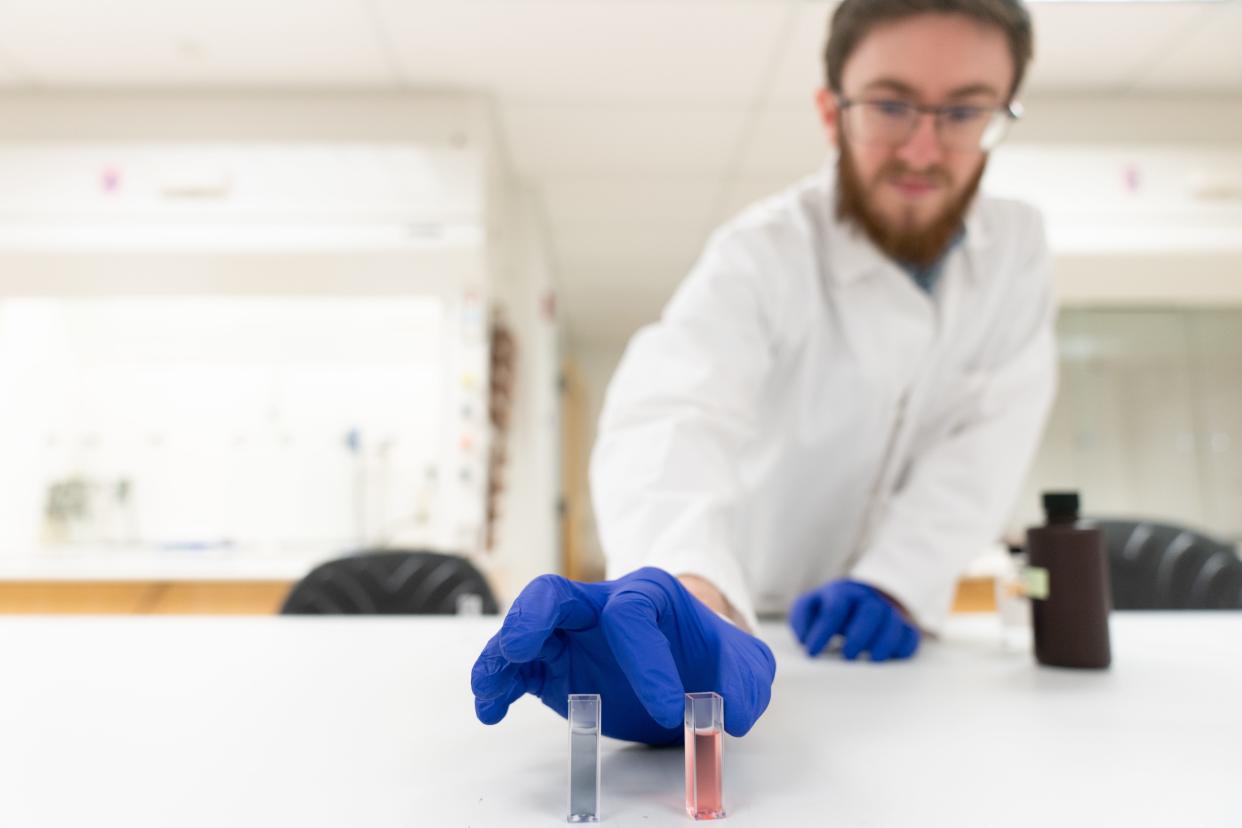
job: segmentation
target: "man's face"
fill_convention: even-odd
[[[979,148],[946,150],[941,144],[933,117],[922,116],[910,137],[898,146],[860,140],[843,129],[844,113],[831,93],[820,89],[818,100],[821,116],[830,137],[840,147],[839,178],[842,190],[841,217],[859,224],[886,254],[920,265],[932,263],[959,228],[983,172],[987,155]],[[877,26],[864,37],[842,67],[842,97],[852,101],[895,101],[927,106],[959,105],[997,107],[1005,105],[1013,78],[1012,57],[1003,31],[962,16],[932,13],[915,16]]]

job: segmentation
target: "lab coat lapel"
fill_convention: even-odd
[[[967,308],[974,304],[987,278],[989,238],[979,208],[979,196],[967,214],[963,239],[947,258],[936,292],[937,329],[936,340],[942,342],[951,337]]]
[[[860,371],[871,382],[899,393],[912,384],[935,338],[937,327],[935,303],[896,264],[886,257],[858,230],[837,220],[834,208],[826,220],[830,287],[836,295],[842,333]]]

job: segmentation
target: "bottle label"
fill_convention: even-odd
[[[1050,593],[1050,578],[1048,570],[1042,567],[1027,567],[1022,570],[1020,577],[1023,591],[1027,597],[1037,600],[1046,600]]]

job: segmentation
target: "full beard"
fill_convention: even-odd
[[[890,178],[910,173],[908,167],[899,160],[890,161],[879,172],[869,188],[863,181],[844,136],[838,133],[837,188],[836,212],[838,219],[861,230],[880,251],[898,262],[921,268],[928,268],[937,261],[963,226],[963,220],[973,201],[986,168],[986,157],[966,188],[954,198],[926,226],[909,226],[890,221],[872,208],[869,193],[879,189]],[[949,186],[951,180],[944,168],[934,167],[922,174],[941,186]]]

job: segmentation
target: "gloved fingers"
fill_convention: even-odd
[[[724,701],[724,724],[726,732],[736,737],[744,736],[753,726],[766,709],[771,700],[771,688],[775,673],[775,660],[766,644],[755,638],[756,649],[751,653],[732,647],[721,655],[720,691]]]
[[[819,656],[835,635],[844,632],[854,615],[857,599],[849,596],[837,593],[832,600],[826,600],[822,602],[819,614],[812,626],[805,643],[807,653],[812,657]]]
[[[499,642],[499,632],[488,641],[472,668],[471,675],[471,690],[478,699],[491,700],[505,696],[509,693],[517,672],[516,667],[507,660],[500,651]]]
[[[486,700],[494,700],[509,694],[516,682],[523,682],[524,691],[538,694],[539,688],[531,686],[531,675],[544,675],[543,668],[545,664],[555,669],[568,646],[561,632],[549,636],[535,661],[522,664],[509,661],[500,651],[498,634],[492,637],[476,661],[471,674],[471,688],[476,697]]]
[[[684,690],[669,642],[659,627],[657,606],[653,597],[644,592],[629,590],[615,593],[601,611],[601,626],[614,656],[642,705],[658,724],[667,728],[676,728],[682,724],[684,715]]]
[[[813,622],[820,611],[822,602],[818,592],[813,591],[803,595],[794,602],[789,613],[789,623],[795,635],[800,643],[805,646]]]
[[[524,588],[512,605],[503,623],[499,636],[500,652],[507,660],[518,663],[527,662],[540,657],[553,633],[559,629],[574,631],[589,629],[599,623],[595,609],[583,594],[583,586],[557,575],[544,575],[536,578]]]
[[[493,725],[501,721],[507,713],[510,705],[525,693],[524,683],[515,682],[509,688],[505,695],[500,697],[487,699],[476,696],[475,701],[475,709],[477,718],[484,724]]]
[[[920,635],[919,631],[910,625],[906,625],[904,631],[902,641],[894,653],[893,657],[897,659],[903,659],[911,657],[917,649],[920,641]]]
[[[525,664],[515,664],[506,660],[500,652],[497,633],[487,644],[473,667],[471,677],[471,687],[474,694],[476,715],[483,724],[494,724],[502,720],[511,704],[527,692],[538,694],[542,687],[545,670],[543,663]]]
[[[844,635],[845,639],[842,649],[843,656],[848,660],[855,660],[862,652],[870,650],[889,615],[895,615],[894,609],[880,598],[869,598],[860,601],[858,608],[846,628]]]
[[[870,649],[870,657],[873,662],[885,661],[893,657],[902,643],[908,626],[896,612],[890,614],[881,627]]]

